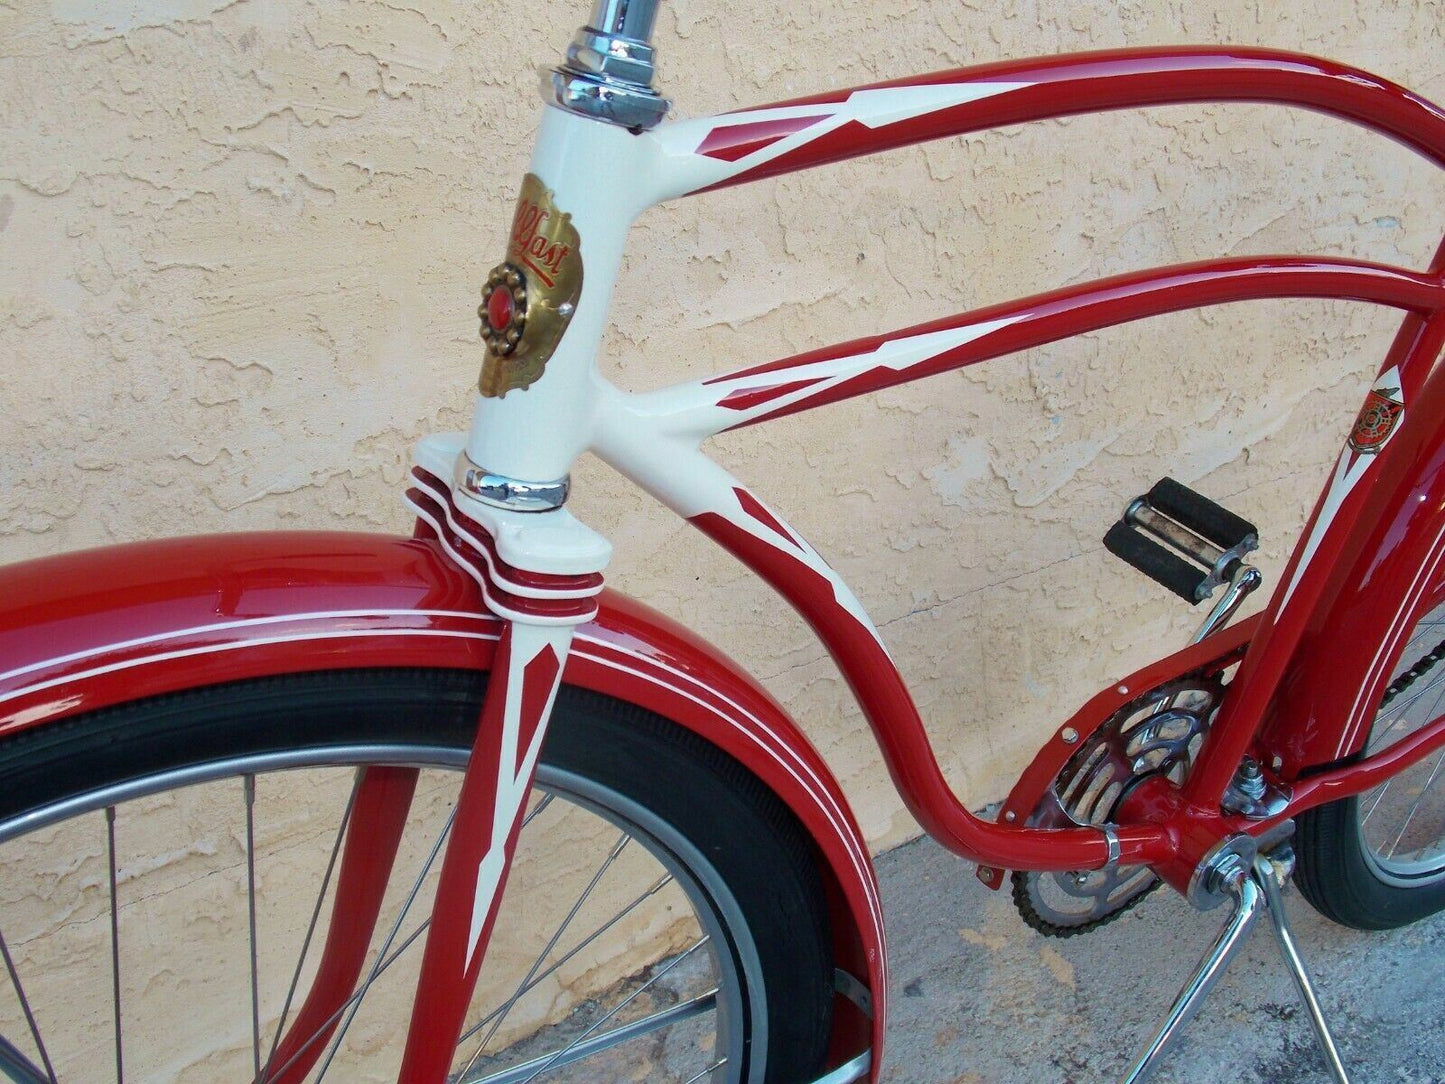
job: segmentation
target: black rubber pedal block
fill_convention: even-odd
[[[1108,551],[1192,604],[1200,602],[1199,589],[1208,578],[1208,574],[1157,542],[1144,536],[1121,520],[1112,526],[1103,539]]]
[[[1229,550],[1244,542],[1252,535],[1257,542],[1258,532],[1255,526],[1222,506],[1171,478],[1165,477],[1155,484],[1145,499],[1155,509],[1224,550]]]

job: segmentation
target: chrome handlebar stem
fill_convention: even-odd
[[[623,36],[646,44],[651,41],[659,0],[597,0],[589,26],[602,34]]]
[[[598,0],[590,23],[579,30],[567,48],[564,64],[544,75],[543,92],[547,101],[571,112],[639,131],[649,129],[661,122],[671,105],[654,90],[655,51],[650,42],[659,0]]]

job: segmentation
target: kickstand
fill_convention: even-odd
[[[1230,919],[1179,994],[1159,1030],[1155,1034],[1122,1084],[1143,1084],[1164,1059],[1245,940],[1261,911],[1268,911],[1284,961],[1300,993],[1314,1029],[1324,1060],[1335,1084],[1350,1084],[1343,1064],[1289,928],[1280,887],[1292,871],[1294,858],[1287,848],[1279,848],[1271,857],[1257,856],[1251,867],[1242,856],[1230,855],[1213,872],[1211,888],[1233,899],[1234,909]]]

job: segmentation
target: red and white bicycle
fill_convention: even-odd
[[[1111,919],[1160,882],[1232,916],[1127,1079],[1149,1074],[1260,913],[1268,913],[1335,1080],[1346,1076],[1289,934],[1278,893],[1292,872],[1307,899],[1334,920],[1369,929],[1403,924],[1445,907],[1445,694],[1445,608],[1445,244],[1425,273],[1342,259],[1278,257],[1193,263],[1073,287],[645,394],[624,394],[594,364],[630,223],[657,202],[910,144],[1039,118],[1173,102],[1252,101],[1307,107],[1372,128],[1445,167],[1445,111],[1393,84],[1335,63],[1255,48],[1144,49],[989,64],[676,123],[653,86],[653,0],[602,0],[545,84],[548,103],[503,260],[487,279],[480,312],[486,353],[471,431],[422,441],[406,498],[418,522],[414,538],[284,532],[160,541],[56,557],[0,569],[0,849],[7,875],[0,944],[12,996],[0,1011],[0,1071],[28,1084],[93,1076],[110,1059],[118,1079],[396,1079],[412,1084],[638,1079],[799,1084],[878,1079],[888,968],[877,887],[865,842],[828,767],[768,693],[700,639],[602,584],[611,546],[565,508],[571,465],[590,449],[740,559],[802,612],[852,684],[908,808],[995,889],[1008,871],[1025,920],[1046,933],[1075,934]],[[1246,563],[1255,527],[1169,478],[1129,505],[1105,544],[1192,604],[1223,590],[1192,644],[1104,689],[1054,732],[991,823],[969,813],[945,783],[901,674],[854,594],[795,529],[699,449],[711,436],[1125,321],[1224,302],[1281,297],[1348,298],[1398,308],[1405,319],[1271,600],[1256,618],[1226,624],[1261,576]],[[201,876],[176,856],[213,857]]]

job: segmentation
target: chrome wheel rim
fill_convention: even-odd
[[[761,991],[761,965],[739,907],[708,859],[676,829],[614,788],[546,764],[541,764],[519,847],[519,865],[502,907],[529,911],[527,900],[549,886],[518,883],[525,849],[549,844],[537,835],[558,820],[564,843],[576,818],[591,818],[612,829],[603,858],[588,868],[587,887],[569,908],[559,930],[554,921],[539,936],[543,955],[520,968],[515,964],[501,986],[507,997],[486,1009],[475,1003],[451,1077],[458,1084],[537,1084],[614,1079],[607,1067],[613,1060],[646,1057],[648,1077],[682,1084],[757,1084],[766,1065],[766,1009]],[[106,840],[110,929],[118,932],[113,970],[120,977],[125,953],[125,897],[142,862],[128,854],[116,862],[117,821],[124,837],[129,804],[235,785],[244,822],[246,914],[239,917],[249,927],[250,990],[234,992],[246,1021],[247,1071],[229,1079],[273,1078],[284,1066],[266,1065],[297,992],[307,952],[303,950],[282,1009],[258,995],[257,899],[265,900],[265,869],[258,880],[256,793],[264,794],[272,781],[300,779],[299,772],[346,773],[351,767],[397,765],[425,769],[424,776],[459,780],[466,751],[422,746],[369,744],[243,756],[158,773],[54,803],[0,823],[0,859],[47,831],[62,831],[86,818],[98,822]],[[629,937],[638,920],[662,907],[670,914],[682,899],[692,910],[675,924],[695,926],[687,942],[622,975],[599,995],[560,1011],[555,1003],[543,1010],[545,1023],[497,1050],[499,1037],[518,1031],[510,1016],[530,998],[546,995],[568,968],[605,953],[600,937]],[[9,930],[0,914],[0,995],[17,1006],[0,1017],[0,1078],[33,1084],[50,1080],[54,1059],[61,1080],[68,1077],[45,1026],[47,1012],[35,990],[45,984],[26,971],[25,951],[30,940],[4,940]],[[418,890],[441,862],[433,854],[393,919],[383,914],[358,989],[353,1015],[378,983],[406,956],[420,958],[429,894]],[[124,1042],[134,1032],[128,1015],[145,1011],[134,997],[115,997],[128,1013],[116,1028],[114,1076],[122,1080],[151,1076]],[[626,896],[621,911],[595,907],[593,894],[609,878],[650,863],[656,875]],[[367,1078],[346,1069],[351,1019],[307,1080]],[[314,913],[304,943],[319,951]],[[328,887],[322,882],[314,907],[321,914]],[[599,980],[589,975],[584,990],[596,995]],[[333,856],[344,833],[345,813],[336,832]],[[412,879],[398,862],[395,882]],[[439,853],[446,826],[429,849]],[[492,969],[492,956],[483,970],[482,987]]]

